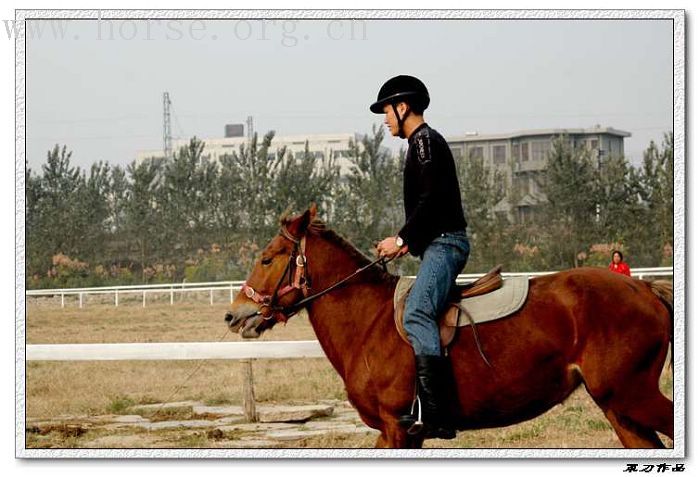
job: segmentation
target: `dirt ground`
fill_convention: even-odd
[[[243,371],[240,363],[223,361],[179,361],[29,362],[26,369],[26,442],[28,448],[354,448],[373,447],[378,433],[363,426],[355,411],[347,403],[343,384],[326,359],[254,360],[255,398],[260,410],[281,405],[301,407],[325,405],[334,408],[330,415],[312,417],[302,421],[250,425],[243,422],[237,410],[230,410],[242,404]],[[223,317],[228,305],[226,292],[217,296],[214,305],[209,305],[209,294],[192,294],[171,307],[168,296],[150,296],[145,309],[139,296],[131,300],[120,297],[120,307],[114,307],[112,298],[86,300],[82,309],[72,302],[61,308],[59,299],[29,299],[27,306],[26,335],[28,344],[68,343],[238,341],[241,337],[227,332]],[[620,443],[600,410],[581,387],[567,400],[536,419],[504,428],[462,432],[452,441],[428,440],[425,447],[474,448],[620,448]],[[298,316],[262,336],[264,340],[301,340],[316,339],[305,316]],[[662,392],[671,397],[672,375],[665,371],[662,377]],[[158,416],[139,411],[139,406],[156,404],[161,410]],[[183,409],[171,404],[176,402],[189,402]],[[671,446],[673,441],[663,438],[666,445]]]

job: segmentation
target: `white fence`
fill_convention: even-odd
[[[256,341],[254,342],[191,342],[155,343],[42,344],[26,345],[26,357],[28,361],[36,360],[59,361],[115,360],[214,360],[225,359],[230,360],[304,358],[326,357],[317,341]]]
[[[214,305],[214,291],[228,291],[229,302],[233,301],[235,293],[239,291],[245,281],[222,281],[218,282],[184,283],[122,286],[83,288],[49,289],[27,290],[26,295],[38,297],[55,297],[60,296],[62,308],[66,306],[66,297],[77,296],[79,308],[84,306],[84,298],[91,295],[114,295],[114,305],[119,306],[120,296],[140,294],[142,298],[142,308],[147,305],[147,294],[169,294],[170,304],[174,305],[176,293],[181,298],[188,292],[209,292],[209,299],[210,305]],[[658,267],[656,268],[636,268],[631,270],[632,276],[636,278],[655,277],[673,277],[673,267]],[[556,273],[552,271],[546,272],[533,272],[503,273],[503,277],[522,276],[532,277]],[[463,274],[458,276],[457,283],[469,282],[477,279],[484,274]]]
[[[243,360],[243,405],[245,418],[249,423],[257,420],[255,401],[252,359],[324,358],[325,356],[318,341],[257,341],[255,342],[224,342],[132,343],[88,344],[58,344],[26,345],[26,361],[75,361],[98,360],[212,360],[216,359]]]

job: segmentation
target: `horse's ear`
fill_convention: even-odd
[[[311,204],[313,205],[301,215],[294,219],[289,222],[287,226],[290,233],[294,236],[298,238],[302,237],[306,232],[313,219],[315,218],[317,211],[315,204]]]
[[[287,226],[287,228],[292,235],[298,238],[302,237],[306,232],[309,226],[315,219],[317,215],[317,207],[315,203],[312,203],[309,208],[301,215],[293,219],[287,219],[282,221],[282,224]]]

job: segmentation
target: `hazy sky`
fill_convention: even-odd
[[[252,114],[258,133],[274,129],[279,135],[352,132],[366,133],[382,120],[367,109],[384,80],[396,74],[412,74],[424,80],[433,99],[425,117],[429,123],[447,137],[473,130],[483,134],[542,128],[608,126],[633,133],[625,142],[626,155],[637,164],[650,140],[660,141],[673,124],[673,40],[671,20],[477,20],[364,21],[353,24],[349,21],[189,21],[73,21],[63,24],[63,40],[58,25],[43,24],[42,38],[27,39],[27,156],[30,167],[38,169],[55,143],[66,144],[73,152],[73,163],[85,167],[98,160],[125,165],[132,161],[140,149],[162,149],[162,93],[168,90],[173,104],[173,136],[223,137],[225,123],[243,122]],[[401,139],[387,138],[384,144],[397,150]]]

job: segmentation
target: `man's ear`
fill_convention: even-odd
[[[404,101],[400,101],[397,105],[397,109],[401,117],[405,118],[406,114],[406,112],[410,110],[410,106]]]

